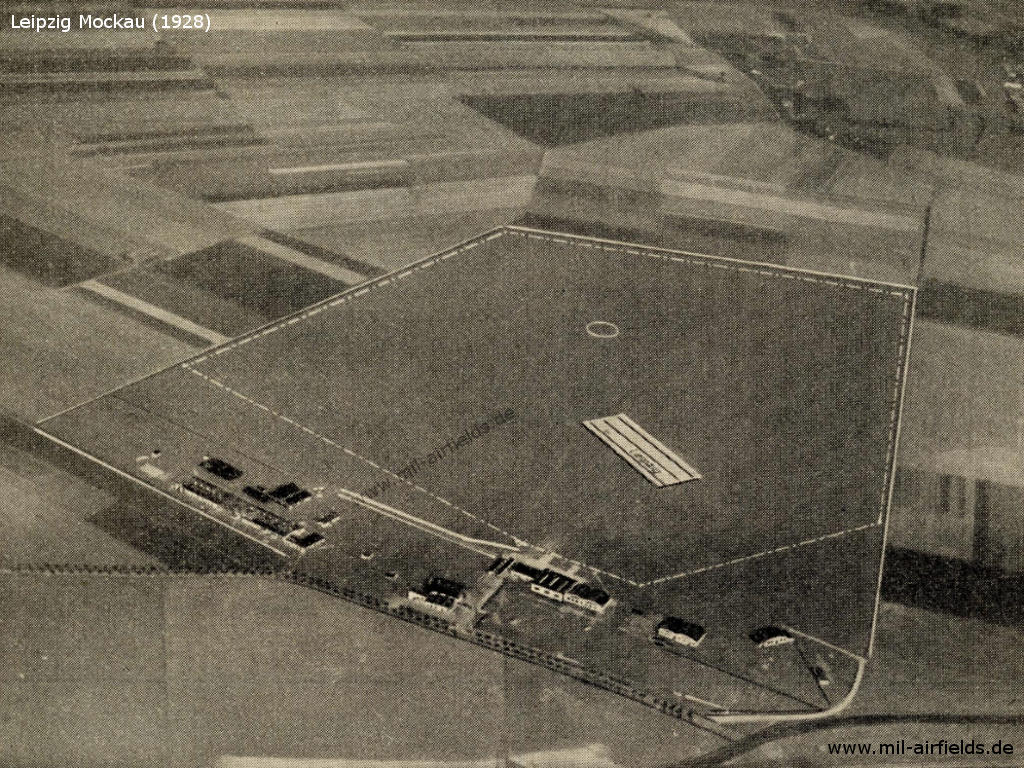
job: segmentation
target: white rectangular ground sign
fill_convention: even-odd
[[[583,421],[584,426],[598,437],[609,447],[653,484],[659,487],[663,487],[701,478],[700,474],[670,449],[624,414]]]

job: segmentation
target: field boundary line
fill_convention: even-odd
[[[909,366],[912,343],[914,314],[916,310],[917,291],[912,294],[906,317],[906,335],[901,344],[902,370],[901,378],[897,385],[899,392],[899,399],[896,408],[896,417],[890,444],[891,454],[888,458],[887,464],[889,471],[888,484],[882,506],[883,510],[881,523],[883,529],[881,550],[874,607],[867,651],[867,657],[871,657],[874,650],[875,637],[880,606],[892,503],[895,487],[895,466],[901,433],[903,411],[906,392],[906,376]]]
[[[78,283],[77,287],[101,298],[143,315],[149,319],[178,330],[205,341],[207,346],[228,342],[229,337],[164,308],[94,279]]]
[[[501,529],[484,519],[400,475],[324,435],[269,407],[251,398],[198,369],[190,366],[181,366],[211,385],[265,412],[299,430],[388,475],[419,492],[483,525],[515,542],[518,547],[528,547],[539,548],[531,542]],[[571,563],[636,587],[642,587],[646,585],[621,575],[602,570],[591,565],[565,556],[553,550],[545,550]],[[453,532],[455,536],[461,535]]]
[[[88,405],[106,396],[139,384],[149,379],[179,367],[187,367],[206,359],[211,352],[216,352],[226,346],[232,346],[256,336],[270,328],[284,325],[290,320],[318,308],[323,307],[358,291],[364,291],[380,281],[388,281],[396,275],[428,266],[437,261],[444,260],[453,254],[488,241],[500,236],[505,231],[505,227],[497,227],[467,239],[456,245],[424,257],[402,267],[366,280],[358,285],[349,287],[322,300],[280,318],[275,319],[248,331],[228,341],[223,345],[210,346],[191,355],[127,381],[78,403],[67,407],[35,422],[35,426],[40,426],[51,420]]]
[[[906,376],[909,359],[909,350],[916,296],[916,291],[905,299],[897,358],[897,369],[894,384],[886,453],[886,464],[881,493],[880,508],[877,522],[881,525],[891,503],[892,474],[895,464],[904,401]]]
[[[255,340],[315,316],[328,309],[333,308],[372,291],[421,271],[432,267],[455,256],[501,236],[504,232],[499,228],[466,241],[448,250],[429,256],[381,276],[369,279],[338,294],[268,324],[229,341],[225,344],[211,348],[194,357],[178,364],[187,369],[199,365],[209,359],[234,350]]]
[[[876,522],[696,569],[640,582],[558,555],[569,562],[636,587],[641,588],[768,556],[879,525],[887,525],[887,508],[891,503],[895,458],[905,379],[916,289],[905,285],[849,276],[837,275],[795,267],[763,263],[531,228],[517,225],[504,225],[472,237],[459,244],[362,283],[216,346],[204,350],[185,360],[174,363],[39,421],[36,426],[150,378],[179,367],[193,373],[219,388],[332,446],[523,546],[534,546],[529,542],[501,529],[484,519],[298,422],[246,396],[200,370],[198,366],[208,360],[332,308],[505,235],[591,248],[623,256],[634,255],[691,265],[757,274],[903,298],[903,329],[890,415],[890,432],[879,517]]]
[[[101,466],[130,481],[167,499],[184,508],[197,513],[221,526],[258,544],[279,556],[287,558],[288,554],[208,513],[198,507],[192,505],[112,465],[96,456],[61,439],[35,425],[33,431],[61,446]]]
[[[294,248],[281,244],[260,235],[252,235],[235,241],[273,257],[348,285],[358,285],[365,281],[368,276],[304,253]]]
[[[917,290],[914,286],[811,269],[686,251],[623,241],[534,228],[510,223],[503,228],[507,233],[522,237],[531,237],[566,244],[570,242],[607,251],[666,259],[691,264],[696,263],[714,265],[721,262],[722,268],[730,268],[736,271],[757,273],[835,286],[860,289],[876,287],[881,289],[873,292],[901,295]]]
[[[267,413],[293,427],[350,456],[424,494],[442,504],[507,537],[519,545],[533,545],[505,531],[448,500],[435,494],[419,485],[328,437],[265,405],[236,390],[213,377],[190,366],[186,369],[211,385]]]
[[[756,553],[738,557],[729,560],[676,574],[662,577],[640,584],[642,588],[670,581],[685,578],[710,571],[727,567],[741,563],[774,555],[815,544],[824,541],[839,538],[854,533],[878,527],[880,523],[873,522],[836,532],[830,533]]]

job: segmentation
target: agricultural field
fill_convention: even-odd
[[[266,231],[255,241],[268,250],[261,250],[238,241],[228,240],[203,250],[104,276],[99,282],[127,295],[125,302],[138,300],[184,319],[189,323],[197,323],[207,341],[233,337],[334,295],[363,280],[384,273],[380,267],[277,232]],[[280,250],[286,259],[267,251]],[[158,318],[149,318],[151,322],[160,323]],[[122,311],[132,311],[130,305]]]
[[[939,470],[982,474],[1000,482],[1021,485],[1017,452],[1020,447],[1020,407],[1024,377],[1024,341],[1008,335],[921,319],[915,327],[915,351],[912,356],[904,419],[904,435],[901,463],[912,468],[935,467]]]
[[[779,123],[760,121],[715,126],[701,125],[675,126],[553,149],[547,154],[529,210],[529,219],[541,226],[621,240],[645,242],[694,251],[912,285],[920,264],[926,210],[934,184],[924,174],[906,173],[881,161],[803,134]]]
[[[999,714],[1020,711],[1020,690],[1000,682],[1018,679],[1024,674],[1022,648],[1024,642],[1018,629],[974,619],[953,618],[948,614],[918,609],[892,602],[882,602],[880,611],[876,658],[868,668],[861,692],[851,707],[851,714],[897,709],[909,713],[947,712],[952,701],[956,703],[954,711]]]
[[[444,251],[495,227],[515,222],[523,214],[523,209],[500,208],[486,211],[454,212],[439,216],[423,216],[362,222],[336,223],[321,227],[290,230],[292,236],[327,249],[339,251],[390,270],[397,269],[416,260]]]
[[[0,538],[4,543],[0,564],[7,567],[42,564],[114,565],[154,565],[160,562],[126,543],[118,534],[108,534],[91,524],[90,515],[118,503],[116,496],[60,464],[51,444],[33,433],[28,425],[4,417],[0,422]]]
[[[769,104],[750,99],[750,95],[729,86],[694,79],[685,90],[646,90],[638,86],[628,91],[601,93],[572,92],[551,94],[471,95],[462,97],[463,102],[523,137],[542,146],[559,146],[584,142],[602,136],[634,133],[676,124],[718,124],[764,119],[773,113]]]
[[[238,335],[267,322],[269,318],[260,313],[183,281],[174,279],[161,273],[158,268],[147,267],[117,273],[101,278],[102,283],[155,306],[191,320],[204,327],[227,336]]]
[[[331,10],[320,0],[274,0],[262,9],[227,0],[202,34],[14,33],[0,59],[0,294],[0,764],[272,766],[318,760],[523,765],[662,766],[740,756],[741,764],[817,762],[838,728],[737,722],[750,713],[913,718],[942,712],[1001,717],[1019,711],[1021,601],[1024,291],[1020,267],[1021,220],[1020,53],[996,23],[1012,22],[1020,0],[943,1],[928,19],[928,0],[748,2],[455,4],[368,2]],[[907,737],[942,737],[934,724],[904,722]],[[879,733],[849,722],[848,737],[869,740]]]
[[[0,659],[5,669],[0,707],[0,749],[6,759],[22,763],[56,760],[61,764],[150,764],[190,766],[213,764],[220,755],[251,755],[307,758],[482,760],[507,752],[513,755],[551,749],[594,748],[619,765],[658,763],[689,756],[721,743],[720,738],[534,666],[510,662],[499,655],[297,587],[236,577],[147,577],[0,575]],[[19,738],[29,724],[38,732],[32,741]],[[49,607],[45,614],[28,609],[44,599]]]
[[[228,241],[204,250],[161,263],[158,268],[161,273],[240,306],[245,310],[271,319],[291,313],[350,287],[344,283],[302,268],[233,241]]]
[[[6,216],[0,216],[0,241],[4,244],[0,257],[5,266],[20,272],[44,285],[63,286],[81,281],[112,270],[125,264],[108,256],[94,252],[71,241],[66,241]]]
[[[141,321],[113,312],[75,292],[48,288],[4,268],[2,277],[8,288],[0,299],[0,322],[5,330],[0,346],[6,361],[0,374],[3,410],[18,417],[34,421],[78,404],[140,376],[192,355],[199,347],[162,332]]]

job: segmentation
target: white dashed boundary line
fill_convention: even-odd
[[[504,231],[500,229],[464,243],[451,250],[428,257],[404,268],[370,280],[358,287],[349,290],[299,313],[264,327],[256,331],[238,338],[181,364],[186,369],[238,348],[248,343],[315,316],[327,310],[348,302],[373,290],[387,285],[424,270],[503,235]]]
[[[864,525],[779,548],[734,559],[699,569],[653,580],[634,585],[644,587],[771,555],[880,525],[886,522],[888,507],[891,502],[893,471],[905,390],[904,386],[916,294],[916,289],[911,286],[873,281],[811,270],[762,264],[755,262],[659,249],[642,248],[622,242],[566,234],[558,235],[525,227],[512,226],[507,228],[508,233],[516,236],[568,245],[578,245],[613,253],[656,258],[695,266],[702,265],[725,270],[783,278],[903,298],[903,308],[899,347],[897,351],[897,366],[890,415],[886,455],[878,517],[875,523]]]
[[[878,523],[873,522],[844,530],[823,535],[756,553],[735,558],[723,562],[676,574],[663,577],[640,584],[641,588],[669,581],[688,577],[749,561],[762,558],[808,546],[824,541],[841,537],[857,532],[877,527]]]
[[[867,651],[867,657],[871,657],[873,653],[880,606],[892,502],[895,484],[895,472],[888,477],[885,499],[883,503],[883,528],[881,554],[879,565],[875,599]],[[916,308],[916,291],[911,296],[910,306],[905,311],[905,337],[901,345],[902,363],[905,367],[904,372],[909,364],[913,332],[913,320]],[[891,434],[890,446],[892,454],[889,466],[895,467],[895,454],[898,449],[902,422],[902,414],[906,391],[905,385],[901,387],[894,430]]]
[[[379,288],[431,267],[492,240],[507,235],[558,243],[564,245],[577,245],[623,255],[642,256],[691,265],[703,265],[725,270],[788,279],[908,298],[916,289],[910,286],[875,281],[786,266],[771,265],[728,258],[638,246],[609,240],[564,234],[557,235],[520,226],[507,225],[468,241],[447,251],[427,257],[409,266],[368,281],[359,287],[349,290],[299,313],[240,337],[181,364],[185,367],[198,364],[306,319]]]
[[[502,535],[507,537],[521,546],[531,544],[518,538],[448,500],[405,478],[385,467],[326,436],[321,434],[264,404],[257,401],[197,369],[184,365],[185,369],[217,388],[276,418],[359,461],[424,494],[431,498]]]
[[[897,357],[897,371],[894,384],[886,456],[886,465],[881,494],[879,517],[877,523],[882,524],[891,500],[892,473],[895,463],[895,454],[898,442],[905,390],[906,367],[908,363],[914,310],[916,302],[916,293],[905,296],[899,346]]]
[[[639,582],[560,555],[566,561],[633,586],[641,588],[784,552],[880,525],[887,521],[886,508],[891,497],[893,456],[898,439],[906,358],[909,351],[909,328],[912,323],[915,287],[784,266],[642,246],[610,240],[567,234],[558,234],[509,224],[479,236],[449,250],[425,258],[411,265],[374,279],[302,311],[249,333],[178,365],[223,390],[363,462],[524,546],[534,546],[529,542],[500,529],[485,520],[301,424],[246,396],[193,367],[208,360],[366,294],[371,291],[431,267],[475,247],[505,235],[585,247],[616,254],[646,257],[686,264],[799,281],[904,298],[903,326],[893,404],[890,415],[890,429],[880,517],[876,522],[693,570],[644,582]],[[164,372],[158,371],[145,378]]]
[[[214,346],[192,357],[143,374],[91,397],[46,416],[36,422],[37,426],[87,406],[107,396],[124,390],[179,367],[187,368],[206,360],[214,353],[221,354],[225,347],[234,348],[254,338],[266,335],[273,329],[281,328],[291,319],[296,316],[308,317],[317,314],[326,305],[334,306],[354,294],[361,295],[377,280],[403,275],[445,259],[454,254],[501,236],[505,232],[501,227],[466,240],[448,251],[432,254],[403,268],[377,278],[372,278],[359,286],[348,288],[300,311],[258,327],[226,342],[224,346]]]
[[[916,290],[913,286],[831,273],[792,266],[779,265],[649,246],[641,246],[625,242],[566,233],[554,234],[550,232],[519,225],[507,225],[504,229],[506,234],[568,245],[578,245],[614,253],[648,257],[694,265],[705,265],[727,270],[822,284],[897,296],[903,296]]]
[[[875,522],[692,570],[644,582],[639,582],[561,555],[566,561],[638,588],[642,588],[773,555],[881,525],[884,521],[889,493],[905,371],[904,364],[908,343],[908,332],[916,288],[808,270],[684,252],[649,248],[608,240],[565,234],[555,234],[525,227],[505,226],[456,247],[379,278],[312,308],[222,346],[180,365],[214,384],[379,470],[522,545],[532,545],[464,509],[297,422],[237,392],[194,368],[205,361],[299,322],[393,282],[440,263],[454,256],[504,235],[591,248],[614,254],[653,258],[695,266],[704,266],[735,272],[755,274],[904,298],[903,320],[890,418],[889,434],[879,519]]]
[[[552,554],[565,561],[584,569],[622,582],[634,587],[641,588],[647,586],[647,583],[639,582],[620,575],[603,570],[586,563],[567,557],[556,552],[552,552]]]

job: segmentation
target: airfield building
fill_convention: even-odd
[[[224,503],[227,493],[212,483],[195,476],[191,476],[182,483],[182,487],[186,492],[203,500],[219,506]]]
[[[599,614],[605,612],[612,602],[611,596],[603,589],[581,581],[564,594],[564,602]]]
[[[490,565],[487,570],[490,573],[496,576],[499,576],[506,572],[515,562],[513,558],[505,557],[497,557]]]
[[[760,648],[767,648],[794,643],[794,637],[786,630],[776,626],[765,626],[757,629],[750,633],[749,638]]]
[[[413,602],[424,604],[446,611],[453,611],[462,601],[465,594],[465,584],[441,577],[434,576],[427,579],[423,584],[420,590],[409,590],[408,599]]]
[[[530,582],[536,581],[544,572],[544,569],[538,568],[519,561],[514,561],[508,569],[510,577],[521,581]]]
[[[325,539],[322,535],[313,531],[302,529],[291,533],[286,540],[304,550],[307,550],[321,543]]]
[[[698,647],[706,635],[705,628],[696,623],[688,622],[676,617],[666,616],[656,627],[655,634],[656,638],[667,640],[671,642],[690,647]]]
[[[566,575],[546,568],[530,586],[531,591],[558,602],[564,602],[569,591],[578,585],[577,581]]]
[[[243,471],[221,459],[207,456],[198,465],[201,469],[226,481],[230,482],[239,478],[243,475]]]
[[[339,519],[340,515],[335,509],[328,509],[316,517],[315,521],[323,526],[328,527],[334,524]]]

